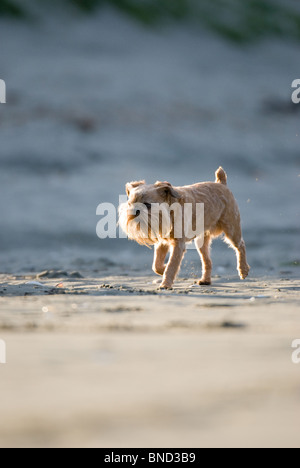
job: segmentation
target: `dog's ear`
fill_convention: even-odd
[[[155,188],[156,186],[159,193],[162,197],[166,199],[170,197],[172,197],[176,199],[180,199],[181,197],[180,195],[169,182],[162,182],[158,181],[157,183],[156,181]]]
[[[144,180],[142,181],[137,181],[131,182],[126,184],[126,192],[128,197],[129,197],[131,190],[140,186],[141,185],[145,185],[146,182]]]

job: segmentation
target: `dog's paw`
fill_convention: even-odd
[[[210,286],[212,284],[211,281],[206,281],[200,280],[197,284],[201,286]]]
[[[158,289],[161,290],[173,290],[173,289],[172,285],[170,285],[166,283],[162,283]]]
[[[245,280],[248,276],[250,272],[251,269],[249,265],[248,266],[243,269],[244,270],[239,270],[239,275],[241,280]]]
[[[248,277],[249,273],[240,273],[240,279],[243,280],[244,280]]]
[[[153,270],[153,272],[159,276],[164,276],[165,271],[166,267],[160,268],[162,269],[156,268],[154,265]]]

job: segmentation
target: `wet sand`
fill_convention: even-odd
[[[7,364],[0,366],[1,417],[0,426],[0,446],[5,447],[23,446],[28,447],[119,447],[237,447],[299,447],[298,417],[300,408],[299,385],[300,366],[292,363],[292,341],[300,336],[299,294],[300,280],[291,278],[252,278],[245,282],[239,282],[234,278],[215,278],[213,287],[197,288],[191,279],[180,278],[172,292],[158,292],[152,276],[116,276],[76,278],[63,276],[55,278],[30,276],[16,277],[1,275],[1,297],[0,336],[7,344]],[[43,286],[25,283],[39,281]]]

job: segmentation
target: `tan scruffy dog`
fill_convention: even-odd
[[[216,181],[181,187],[174,187],[167,182],[158,182],[153,185],[148,185],[143,181],[128,183],[126,187],[128,202],[120,206],[120,225],[130,239],[134,240],[143,245],[155,246],[155,253],[153,269],[156,274],[164,276],[160,289],[171,289],[178,273],[186,250],[186,244],[194,240],[202,261],[203,275],[198,285],[211,285],[212,264],[210,253],[210,247],[213,238],[225,234],[225,240],[233,247],[237,254],[239,276],[243,280],[248,276],[250,268],[247,262],[245,245],[242,235],[240,215],[237,203],[232,193],[227,186],[227,176],[224,170],[220,167],[216,173]],[[204,205],[204,222],[198,223],[199,214],[198,207]],[[185,227],[187,221],[191,229],[187,233]],[[170,258],[166,266],[165,260],[170,250]],[[186,216],[189,210],[191,216]]]

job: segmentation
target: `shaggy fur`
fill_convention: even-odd
[[[211,285],[212,263],[210,255],[210,250],[212,239],[224,234],[226,240],[236,251],[240,278],[244,280],[248,275],[250,270],[246,257],[246,249],[242,234],[239,208],[233,195],[227,186],[227,175],[221,167],[216,173],[216,181],[181,187],[173,187],[169,182],[158,182],[153,185],[147,185],[145,181],[132,182],[126,185],[128,202],[120,206],[120,225],[130,239],[134,240],[143,245],[155,246],[153,269],[156,274],[164,276],[160,289],[171,289],[178,273],[186,250],[186,243],[194,240],[202,261],[203,273],[198,285]],[[183,235],[179,237],[176,235],[175,222],[184,222],[187,203],[192,209],[191,222],[195,232],[188,236],[183,229]],[[203,203],[205,208],[204,230],[197,228],[197,204]],[[170,253],[169,262],[164,264],[168,253]],[[153,208],[160,205],[159,211]]]

